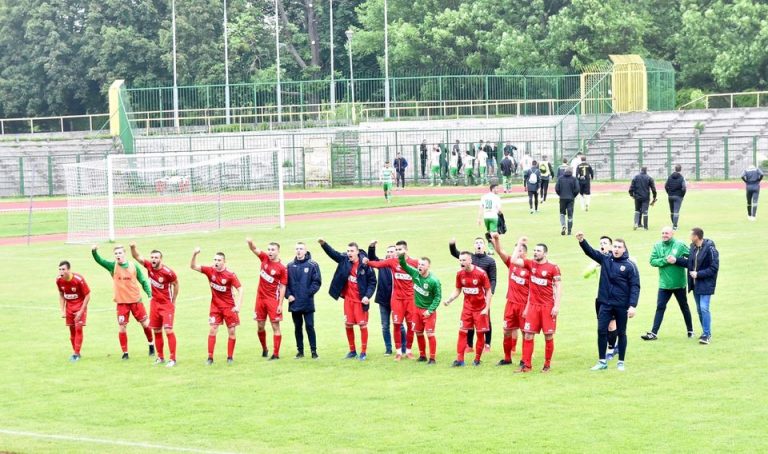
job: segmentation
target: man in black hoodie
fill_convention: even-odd
[[[305,324],[312,357],[314,359],[318,359],[316,339],[316,334],[314,328],[314,314],[315,310],[314,297],[321,285],[321,274],[319,266],[312,258],[304,242],[297,242],[296,247],[296,258],[287,264],[288,280],[285,296],[289,303],[288,309],[291,314],[295,328],[295,334],[297,349],[296,359],[304,358],[304,350],[302,324]]]
[[[681,165],[675,165],[675,170],[668,178],[664,187],[668,195],[668,199],[670,210],[670,215],[674,230],[678,230],[678,223],[682,202],[687,190],[687,186],[686,181],[681,174]]]
[[[561,235],[571,234],[573,223],[574,205],[576,197],[579,195],[579,183],[573,176],[570,168],[566,168],[562,176],[558,178],[555,187],[555,191],[559,197],[560,218],[561,230]],[[567,229],[566,226],[566,215],[567,217]]]
[[[644,230],[648,231],[648,213],[649,205],[654,205],[657,199],[657,192],[653,178],[647,174],[647,167],[643,166],[640,173],[635,176],[632,181],[629,190],[629,195],[634,199],[635,203],[634,223],[633,228],[635,231],[641,224],[641,218]],[[649,200],[652,192],[653,200]]]

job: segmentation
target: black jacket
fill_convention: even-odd
[[[524,186],[528,192],[534,192],[538,191],[541,185],[541,173],[538,167],[532,167],[524,171],[523,182]],[[532,174],[536,174],[535,183],[531,183],[530,179]]]
[[[684,178],[681,174],[677,172],[673,172],[668,178],[664,187],[669,197],[673,196],[684,197],[686,193],[686,182]]]
[[[606,304],[621,307],[637,306],[640,292],[640,279],[637,267],[630,260],[627,252],[621,257],[617,259],[611,254],[605,255],[591,247],[586,240],[582,240],[579,244],[585,254],[601,266],[597,301],[602,304]]]
[[[310,252],[307,252],[303,261],[296,258],[287,264],[288,280],[285,295],[286,299],[292,295],[295,299],[293,302],[289,303],[289,312],[315,312],[314,296],[319,290],[321,286],[321,274],[319,266],[311,257]]]
[[[393,287],[393,277],[392,270],[388,268],[380,268],[378,271],[378,280],[375,299],[375,302],[386,307],[390,307]],[[368,256],[369,260],[375,261],[382,260],[375,254],[375,246],[368,246]]]
[[[705,238],[700,248],[695,246],[692,242],[690,246],[690,254],[686,257],[678,258],[675,264],[678,266],[685,267],[690,271],[697,271],[697,278],[694,280],[688,273],[688,286],[689,292],[693,291],[695,295],[711,295],[715,293],[717,277],[719,270],[719,254],[713,241]]]
[[[472,254],[472,264],[484,270],[488,276],[491,286],[492,293],[495,293],[496,284],[497,282],[497,272],[495,260],[487,254],[483,253]],[[460,251],[456,247],[455,243],[449,243],[449,248],[451,255],[458,259],[460,255]]]
[[[509,156],[505,156],[501,161],[499,165],[502,175],[508,177],[512,175],[513,169],[513,163]]]
[[[563,200],[574,200],[578,196],[579,192],[579,184],[577,180],[571,175],[563,175],[557,179],[555,187],[555,191],[558,196]]]
[[[340,297],[348,278],[352,267],[352,263],[348,258],[346,253],[341,253],[333,249],[328,243],[323,243],[322,248],[330,258],[338,264],[331,282],[329,289],[329,294],[334,300]],[[367,255],[361,250],[359,258],[360,262],[357,269],[357,283],[360,299],[367,297],[369,300],[373,296],[377,283],[374,271],[369,267],[362,264],[362,259]],[[370,305],[363,305],[363,309],[367,311]]]
[[[576,173],[575,177],[579,180],[590,181],[594,179],[594,170],[590,164],[586,162],[582,162],[576,166]]]
[[[657,197],[657,192],[653,178],[644,173],[639,173],[632,180],[629,190],[629,195],[638,200],[650,199],[650,193],[652,192],[654,201]]]

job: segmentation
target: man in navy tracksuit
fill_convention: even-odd
[[[295,334],[297,349],[296,359],[304,358],[304,350],[302,325],[305,324],[312,357],[314,359],[318,358],[317,352],[316,335],[314,328],[314,296],[319,290],[321,286],[321,274],[319,266],[311,257],[310,253],[303,242],[297,242],[296,247],[296,258],[287,264],[288,280],[285,296],[289,303],[288,309],[291,314],[295,328]]]
[[[700,344],[709,344],[711,339],[711,325],[710,304],[711,298],[715,291],[717,278],[719,270],[719,254],[712,240],[704,238],[704,231],[698,227],[691,229],[691,243],[688,257],[680,257],[668,256],[666,262],[687,268],[688,272],[688,290],[693,292],[696,305],[703,332],[699,339]]]
[[[365,253],[359,250],[357,243],[350,241],[344,254],[335,250],[321,238],[318,241],[325,253],[338,264],[329,288],[329,294],[335,301],[340,297],[344,297],[344,315],[346,332],[349,345],[349,352],[345,359],[354,359],[358,357],[355,344],[354,325],[359,325],[361,337],[361,352],[359,359],[363,362],[367,357],[367,347],[368,333],[367,326],[370,301],[375,291],[377,282],[373,269],[364,264],[362,259],[367,257]]]
[[[385,344],[385,355],[392,355],[392,339],[390,331],[391,309],[391,302],[393,286],[393,277],[392,270],[388,268],[378,268],[378,280],[375,301],[379,306],[383,339]],[[375,250],[377,241],[373,240],[369,245],[368,250],[368,256],[369,260],[375,261],[384,260],[377,257]],[[396,250],[394,245],[387,247],[385,259],[397,258]],[[401,339],[406,339],[406,334],[405,325],[401,323]],[[406,351],[406,344],[403,342],[401,354],[405,355]]]
[[[618,335],[619,357],[617,368],[621,371],[625,369],[624,361],[627,344],[626,330],[628,318],[634,317],[640,294],[640,279],[637,267],[630,261],[625,242],[621,239],[614,239],[612,247],[612,254],[606,255],[592,248],[585,239],[583,232],[578,232],[576,237],[583,252],[594,261],[600,264],[600,278],[597,301],[598,305],[598,347],[599,361],[591,370],[607,370],[606,349],[608,341],[608,326],[615,317]]]

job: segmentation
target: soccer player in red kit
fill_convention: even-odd
[[[504,358],[496,364],[500,366],[512,364],[511,356],[515,353],[517,344],[518,330],[523,328],[524,324],[523,313],[529,297],[529,282],[530,272],[523,266],[518,266],[512,263],[512,257],[501,248],[499,233],[493,232],[492,239],[495,249],[509,270],[509,280],[503,326],[504,334],[503,342]],[[521,238],[516,245],[513,255],[521,259],[526,260],[527,247],[525,238]],[[522,368],[523,360],[520,365]]]
[[[83,328],[86,324],[87,312],[87,307],[90,300],[90,290],[84,278],[79,274],[72,272],[70,262],[65,260],[60,262],[58,266],[58,277],[55,281],[59,291],[59,298],[61,315],[70,331],[70,340],[73,350],[70,361],[75,362],[80,360],[80,352],[83,340]]]
[[[391,302],[392,315],[394,327],[395,361],[400,361],[402,357],[401,352],[402,341],[401,334],[401,326],[403,322],[407,322],[406,345],[406,358],[411,359],[415,358],[411,350],[414,338],[414,327],[416,312],[415,300],[412,277],[401,267],[397,256],[406,254],[406,263],[414,268],[418,267],[419,261],[407,256],[408,248],[406,241],[401,240],[396,243],[396,257],[378,261],[363,259],[364,263],[373,268],[387,268],[391,270],[393,275],[393,286]]]
[[[153,330],[157,357],[154,364],[165,364],[163,330],[165,330],[168,343],[170,358],[165,367],[176,367],[176,338],[173,328],[173,322],[179,286],[178,280],[174,271],[163,264],[163,254],[158,250],[151,250],[150,259],[146,260],[138,251],[135,243],[130,243],[131,254],[135,260],[143,265],[147,271],[152,291],[150,306],[149,327]]]
[[[212,267],[197,265],[196,259],[200,252],[200,247],[195,247],[190,264],[190,268],[203,274],[208,278],[212,296],[209,314],[208,358],[206,364],[213,365],[213,356],[218,328],[222,323],[226,323],[228,334],[227,364],[232,364],[233,356],[236,340],[236,328],[240,322],[238,314],[242,303],[242,286],[235,273],[226,268],[226,255],[220,251],[215,254]]]
[[[268,243],[267,253],[257,248],[251,239],[247,238],[248,247],[261,260],[260,271],[260,276],[254,311],[258,327],[258,335],[262,348],[262,357],[268,357],[265,326],[268,316],[273,330],[273,339],[274,349],[270,360],[278,360],[281,340],[280,322],[283,318],[282,303],[284,299],[288,277],[286,268],[281,262],[279,256],[280,245],[274,242]]]
[[[553,336],[556,330],[556,319],[559,312],[562,291],[561,282],[561,274],[558,266],[547,260],[548,250],[546,244],[538,243],[534,249],[533,260],[522,258],[516,251],[509,263],[518,266],[523,266],[530,272],[529,283],[529,298],[523,314],[524,320],[523,363],[518,372],[531,372],[531,360],[534,348],[534,335],[542,331],[545,337],[545,360],[542,372],[549,372],[554,348]]]
[[[460,292],[464,294],[464,304],[461,316],[461,320],[457,345],[457,359],[452,363],[452,367],[464,367],[464,354],[467,343],[467,331],[474,328],[477,334],[477,340],[475,344],[475,358],[472,365],[479,366],[485,343],[484,335],[488,330],[489,324],[488,315],[490,308],[492,294],[490,281],[487,274],[480,268],[472,264],[472,253],[464,251],[458,256],[461,268],[457,273],[454,291],[444,303],[447,306],[459,297]]]

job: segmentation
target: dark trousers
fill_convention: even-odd
[[[646,198],[642,199],[634,198],[635,205],[634,220],[634,226],[641,226],[647,230],[648,228],[648,212],[650,200]]]
[[[747,189],[746,192],[747,204],[748,216],[756,217],[756,213],[758,205],[759,193],[759,188],[757,189]]]
[[[570,236],[573,224],[574,204],[574,199],[563,199],[559,199],[560,221],[562,227],[566,227],[566,220],[567,222],[567,232]]]
[[[543,178],[542,176],[540,190],[541,198],[542,202],[546,200],[547,196],[549,183],[550,179],[548,178]]]
[[[396,171],[396,187],[400,187],[404,188],[405,186],[405,170],[401,170],[403,171]]]
[[[392,352],[392,338],[390,330],[391,310],[391,306],[379,304],[380,311],[381,325],[383,338],[385,345],[386,352]],[[401,339],[405,339],[406,335],[406,331],[405,324],[401,324]],[[403,340],[402,347],[402,352],[405,352],[406,345]]]
[[[674,228],[678,227],[678,223],[680,212],[681,206],[683,201],[683,197],[679,196],[669,196],[668,199],[670,211],[670,217]]]
[[[426,169],[427,155],[425,154],[421,154],[420,158],[421,168],[421,174],[422,178],[426,178]]]
[[[659,289],[657,299],[657,307],[654,319],[652,332],[657,335],[662,323],[667,304],[669,301],[672,295],[674,295],[677,302],[683,315],[687,330],[689,332],[693,332],[692,317],[687,300],[686,287],[673,289]]]
[[[529,207],[532,209],[538,210],[539,198],[538,191],[532,191],[528,190]]]
[[[485,334],[484,341],[486,345],[491,345],[491,339],[492,329],[490,317],[490,313],[488,318],[489,324],[489,329]],[[474,338],[475,332],[474,328],[467,331],[467,345],[471,348],[474,344]]]
[[[298,353],[304,353],[303,334],[303,324],[305,325],[311,351],[315,353],[317,349],[316,344],[316,336],[314,326],[314,312],[291,312],[292,317],[295,329],[295,336]]]
[[[598,338],[597,343],[599,358],[601,360],[605,360],[608,341],[608,327],[612,319],[616,319],[619,353],[619,360],[624,361],[627,345],[627,341],[626,330],[628,318],[627,312],[628,308],[624,306],[615,306],[600,302],[598,314]]]

